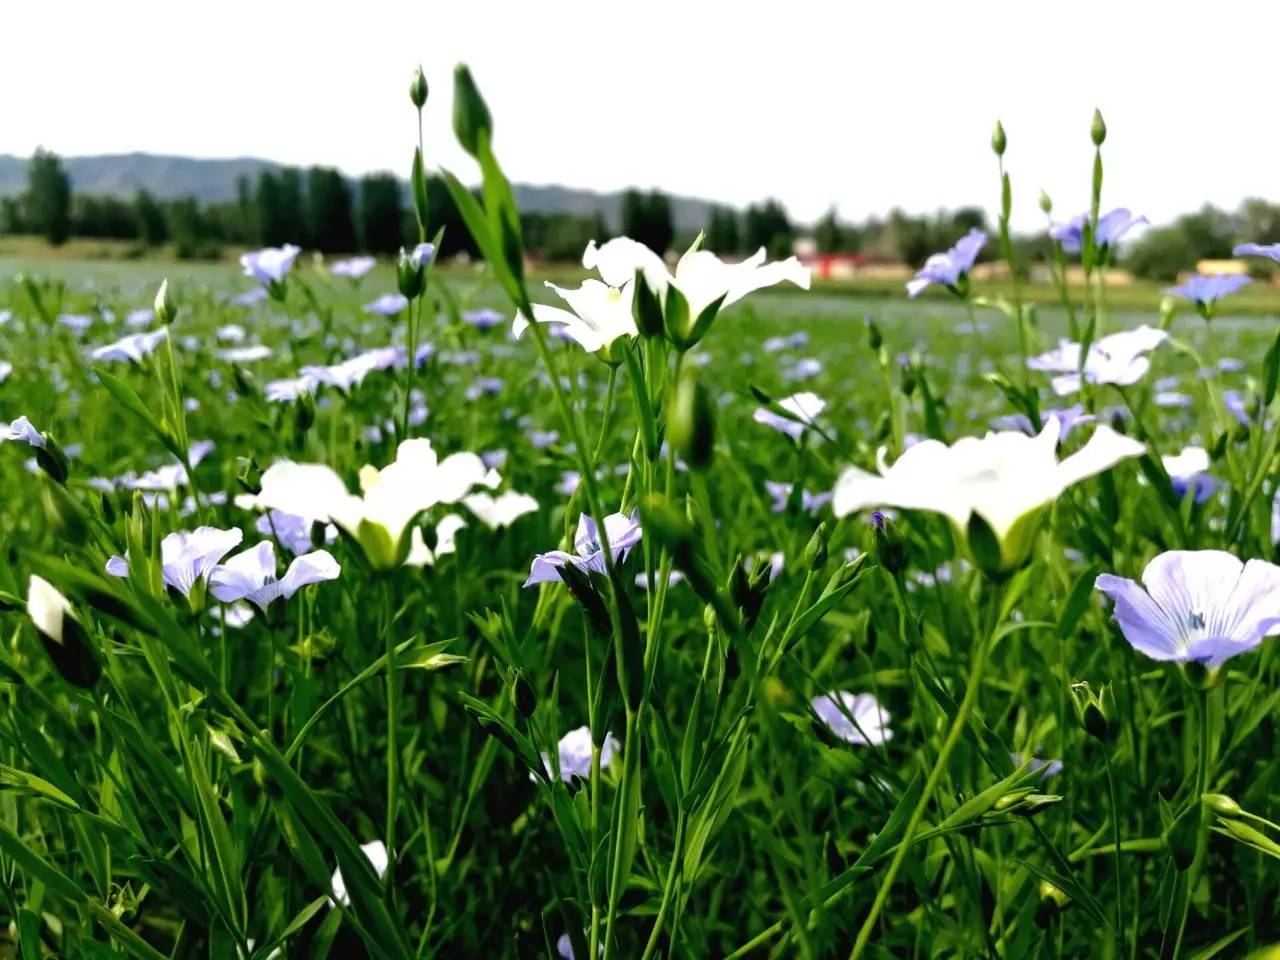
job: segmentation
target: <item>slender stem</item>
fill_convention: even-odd
[[[962,733],[978,697],[985,669],[990,639],[988,635],[980,638],[975,649],[965,693],[927,779],[920,797],[908,820],[901,842],[880,885],[870,911],[863,922],[849,956],[849,960],[857,960],[865,951],[877,921],[918,829],[924,813],[945,771],[947,762]]]
[[[1120,810],[1109,750],[1104,743],[1102,747],[1111,811],[1112,828],[1114,851],[1114,867],[1117,890],[1115,900],[1117,936],[1123,941],[1124,931],[1124,910],[1123,906],[1125,889],[1122,866],[1122,846],[1120,824]],[[1133,949],[1136,955],[1136,924],[1135,922]]]
[[[387,722],[386,761],[387,771],[385,841],[389,863],[395,863],[395,837],[399,773],[398,736],[398,673],[395,667],[395,645],[391,628],[392,606],[390,583],[384,579],[383,587],[382,633],[384,640],[387,663],[385,678],[385,691]],[[387,870],[388,877],[393,876],[394,870]]]

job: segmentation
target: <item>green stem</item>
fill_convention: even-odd
[[[384,579],[383,588],[382,633],[384,641],[387,666],[385,677],[385,693],[387,721],[386,761],[387,771],[385,841],[389,863],[395,863],[395,836],[398,799],[399,766],[398,743],[398,675],[395,669],[395,646],[391,624],[392,616],[390,583]],[[393,876],[395,870],[387,869],[388,878]]]
[[[1103,744],[1104,764],[1110,801],[1114,852],[1114,868],[1116,879],[1116,924],[1117,936],[1123,940],[1124,922],[1124,912],[1123,905],[1125,889],[1122,866],[1122,846],[1120,826],[1120,811],[1109,751]],[[1134,929],[1133,950],[1136,957],[1137,941],[1136,943],[1137,929],[1135,920]]]
[[[857,960],[865,951],[877,921],[918,829],[924,813],[945,771],[947,760],[958,742],[975,704],[981,687],[990,641],[990,634],[980,638],[975,650],[964,696],[933,765],[920,796],[909,818],[900,844],[880,885],[870,911],[863,922],[849,956],[849,960]]]

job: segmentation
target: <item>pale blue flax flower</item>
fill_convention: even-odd
[[[986,233],[975,227],[946,252],[931,255],[922,267],[906,285],[908,295],[913,298],[932,284],[944,286],[956,293],[961,294],[960,286],[965,281],[979,254],[987,241]]]
[[[585,574],[606,572],[604,552],[597,523],[586,514],[581,514],[574,540],[574,552],[554,550],[534,557],[525,587],[545,582],[553,582],[562,580],[560,569],[570,564]],[[630,514],[615,513],[605,517],[604,523],[614,564],[621,562],[641,539],[642,533],[637,511]]]
[[[240,553],[214,568],[209,576],[210,592],[219,602],[228,603],[245,600],[265,612],[270,603],[278,599],[287,600],[303,586],[336,579],[340,574],[340,565],[326,550],[318,550],[295,557],[283,576],[277,577],[274,543],[265,539],[254,547]]]
[[[236,528],[225,530],[202,525],[191,532],[179,531],[168,534],[161,541],[162,578],[166,586],[188,597],[198,582],[205,579],[230,551],[240,544],[243,538],[243,532]],[[128,577],[130,563],[126,557],[112,556],[106,563],[106,573],[118,577]]]
[[[1267,637],[1280,631],[1280,567],[1256,558],[1244,563],[1229,553],[1220,550],[1172,551],[1159,554],[1144,568],[1141,585],[1129,579],[1107,574],[1099,575],[1094,585],[1114,600],[1113,616],[1132,647],[1154,660],[1199,664],[1213,671],[1230,657],[1256,648]]]
[[[1136,226],[1148,223],[1146,216],[1134,216],[1127,208],[1116,208],[1098,218],[1094,234],[1094,245],[1100,249],[1112,249],[1124,235]],[[1081,252],[1083,245],[1083,231],[1089,215],[1081,214],[1064,223],[1055,225],[1049,231],[1051,237],[1060,243],[1064,252],[1074,255]]]

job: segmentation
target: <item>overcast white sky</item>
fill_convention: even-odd
[[[3,14],[7,37],[0,63],[0,152],[27,154],[39,143],[64,154],[142,151],[209,157],[252,155],[295,164],[328,163],[354,174],[385,168],[406,174],[416,136],[405,85],[419,61],[429,77],[427,161],[471,173],[449,130],[452,65],[468,61],[495,116],[495,146],[513,180],[609,190],[635,184],[742,205],[773,194],[799,219],[813,219],[834,202],[848,219],[901,206],[916,212],[998,200],[995,162],[987,144],[997,115],[1008,131],[1017,225],[1026,230],[1042,224],[1035,197],[1045,187],[1064,215],[1084,206],[1088,194],[1090,113],[1101,106],[1109,127],[1105,205],[1125,205],[1159,222],[1206,201],[1230,207],[1249,194],[1280,200],[1280,143],[1274,98],[1280,2],[1089,0],[876,0],[872,2],[557,2],[316,2],[220,0],[216,3],[11,0]]]

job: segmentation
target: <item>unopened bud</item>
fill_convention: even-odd
[[[490,140],[492,133],[492,117],[467,67],[461,63],[455,67],[454,78],[453,123],[455,135],[465,150],[474,157],[478,154],[482,134],[485,140]]]
[[[1102,145],[1106,137],[1106,126],[1099,109],[1095,109],[1091,125],[1090,132],[1092,143],[1097,147]]]
[[[172,323],[176,317],[177,308],[170,296],[167,278],[161,282],[154,301],[154,314],[157,321],[164,326]]]
[[[421,65],[419,65],[412,76],[409,91],[411,101],[418,110],[422,109],[427,101],[428,93],[428,85]]]
[[[300,435],[307,433],[315,422],[316,414],[316,407],[314,398],[309,394],[302,394],[294,405],[295,424]]]
[[[875,511],[872,516],[877,557],[881,565],[892,574],[900,573],[907,566],[907,554],[905,542],[895,525],[883,512]]]
[[[1161,325],[1162,329],[1167,329],[1172,323],[1178,308],[1178,302],[1173,296],[1166,296],[1161,299],[1159,306],[1159,313],[1161,320]]]
[[[1202,800],[1209,809],[1219,816],[1230,818],[1239,816],[1244,812],[1239,804],[1229,796],[1217,793],[1203,794]]]
[[[661,305],[656,294],[648,284],[642,271],[638,269],[635,274],[633,288],[632,315],[638,331],[644,337],[660,337],[664,331],[664,319]]]
[[[396,270],[397,284],[400,294],[410,300],[417,298],[422,292],[424,285],[424,269],[415,262],[415,258],[401,249],[397,259]]]
[[[1000,158],[1004,155],[1007,145],[1007,138],[1001,122],[997,120],[993,129],[991,141],[991,146],[994,153]]]
[[[1052,201],[1048,194],[1043,190],[1041,190],[1039,196],[1039,205],[1041,210],[1047,215],[1051,213],[1052,209]]]
[[[694,470],[702,470],[709,466],[713,457],[715,434],[713,401],[707,388],[693,376],[685,374],[678,385],[667,428],[667,437],[676,453]]]
[[[237,472],[236,477],[238,483],[245,492],[255,495],[261,493],[262,470],[254,457],[238,457],[236,461]]]
[[[1118,729],[1109,721],[1107,701],[1110,697],[1109,688],[1105,683],[1095,693],[1087,682],[1078,682],[1071,685],[1070,692],[1080,726],[1088,735],[1101,742],[1106,742],[1113,738]]]
[[[879,351],[883,343],[883,338],[874,317],[866,316],[865,321],[870,349],[874,352]]]
[[[804,560],[809,570],[816,572],[824,567],[828,558],[828,536],[827,527],[825,521],[820,523],[807,544],[804,555]]]

